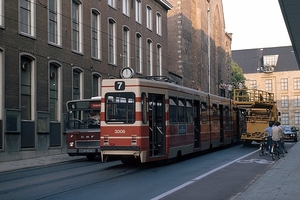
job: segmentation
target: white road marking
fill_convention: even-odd
[[[255,163],[253,162],[260,164],[272,164],[275,162],[273,161],[268,161],[264,159],[252,159],[248,160],[239,160],[238,163],[243,163],[241,164],[246,163]]]
[[[193,179],[192,180],[185,183],[164,193],[151,199],[152,200],[158,200],[162,198],[179,190],[201,179],[211,174],[228,166],[234,163],[239,161],[240,160],[257,152],[258,150],[255,151],[250,153],[234,160],[221,166],[214,169],[204,174]]]

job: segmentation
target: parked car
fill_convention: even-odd
[[[284,134],[284,138],[286,139],[295,140],[293,141],[297,142],[298,134],[299,129],[298,129],[294,126],[293,126],[284,125],[280,127],[283,129]]]

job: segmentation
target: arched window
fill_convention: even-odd
[[[99,12],[95,9],[92,10],[91,23],[91,48],[92,58],[99,59],[101,59],[101,16]]]
[[[136,48],[135,46],[136,50],[136,71],[137,73],[141,73],[143,72],[142,67],[142,35],[140,33],[136,33],[136,46],[135,44]]]
[[[58,70],[60,66],[58,63],[52,62],[54,63],[50,63],[49,70],[49,107],[50,117],[50,121],[57,121],[58,119],[59,108],[58,104],[59,92],[59,70]]]
[[[123,41],[122,43],[123,47],[123,56],[122,54],[123,62],[123,67],[130,67],[130,31],[128,27],[124,26],[123,29],[123,39],[122,37]]]
[[[151,7],[147,5],[146,10],[146,24],[148,29],[152,30],[152,8]]]
[[[33,88],[32,81],[32,77],[33,65],[34,61],[33,58],[32,58],[28,56],[21,56],[21,82],[21,108],[21,119],[24,120],[31,120],[32,118],[32,113],[31,108],[32,110],[32,86]]]
[[[72,99],[74,100],[78,99],[82,99],[83,95],[82,93],[83,89],[83,71],[79,68],[74,68],[73,71],[73,95]]]
[[[48,39],[50,44],[61,46],[62,40],[62,12],[61,14],[62,6],[62,0],[50,0],[52,1],[48,1]]]
[[[101,96],[101,77],[99,73],[93,73],[92,78],[92,95],[93,97],[100,96]]]
[[[160,44],[157,44],[156,54],[157,68],[157,74],[158,76],[162,76],[162,48]]]
[[[117,50],[116,43],[116,21],[111,18],[109,19],[108,28],[108,60],[109,64],[116,65],[116,54]]]
[[[74,51],[82,53],[83,51],[83,33],[82,12],[83,6],[81,1],[77,0],[73,0],[72,3],[72,43],[72,48]]]
[[[151,39],[147,39],[146,53],[147,55],[146,60],[147,58],[147,74],[148,76],[152,76],[153,74],[153,48],[152,41]]]
[[[4,111],[4,79],[5,75],[4,68],[4,54],[2,49],[0,47],[0,149],[4,148],[3,147],[2,145],[3,137],[3,129],[4,123],[3,125]],[[1,19],[1,15],[0,17]]]

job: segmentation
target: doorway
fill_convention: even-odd
[[[166,140],[165,125],[165,99],[164,95],[160,94],[149,94],[148,102],[149,114],[149,137],[150,157],[157,156],[165,155]]]

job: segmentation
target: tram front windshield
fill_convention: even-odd
[[[105,105],[106,111],[106,122],[109,123],[126,123],[131,124],[135,122],[135,94],[133,93],[107,93],[105,97],[106,101]]]

